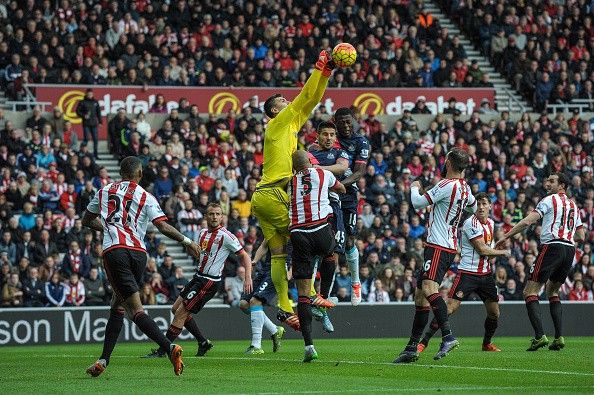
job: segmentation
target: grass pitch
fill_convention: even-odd
[[[107,371],[98,378],[91,378],[83,372],[100,354],[102,345],[85,345],[10,347],[0,347],[0,383],[3,390],[19,394],[71,393],[146,394],[161,393],[226,394],[249,393],[271,394],[290,393],[314,394],[435,393],[518,393],[527,394],[594,393],[594,364],[592,360],[594,338],[566,338],[567,346],[562,352],[555,352],[544,349],[531,353],[525,351],[529,343],[528,338],[496,338],[495,342],[504,352],[488,353],[480,351],[481,338],[461,338],[461,347],[439,362],[432,359],[438,347],[438,339],[434,340],[416,363],[411,365],[392,365],[392,361],[405,345],[406,339],[318,340],[315,345],[321,359],[310,364],[301,363],[303,352],[302,341],[286,340],[278,353],[272,353],[270,339],[263,342],[266,355],[248,356],[243,353],[249,341],[214,341],[215,346],[206,357],[195,357],[196,342],[183,342],[186,369],[181,377],[175,377],[168,359],[139,359],[151,349],[152,343],[118,343]]]

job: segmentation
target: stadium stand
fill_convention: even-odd
[[[585,107],[591,111],[594,107],[592,86],[593,80],[591,56],[594,45],[594,28],[592,24],[592,6],[584,1],[559,2],[554,0],[531,0],[519,2],[509,1],[492,2],[488,0],[472,1],[464,1],[436,0],[442,10],[455,20],[473,41],[482,54],[490,58],[495,68],[505,76],[509,83],[531,103],[536,111],[543,111],[547,105],[573,103],[580,100],[589,100]]]
[[[353,69],[336,74],[330,84],[335,87],[471,87],[491,85],[478,63],[470,61],[459,37],[453,36],[418,1],[370,2],[288,2],[267,8],[264,1],[245,2],[243,9],[227,1],[181,1],[170,4],[145,1],[61,1],[57,4],[49,1],[0,3],[0,82],[9,99],[21,100],[26,83],[112,85],[301,87],[319,47],[330,47],[342,40],[355,44],[360,57]],[[143,185],[159,198],[170,221],[189,234],[205,224],[201,219],[208,201],[220,201],[227,218],[227,227],[241,239],[250,254],[263,240],[250,210],[250,199],[261,173],[264,122],[257,107],[244,109],[241,114],[207,115],[191,103],[170,114],[157,102],[148,115],[120,113],[102,121],[108,124],[108,142],[99,142],[98,159],[59,110],[47,114],[35,109],[20,123],[0,110],[0,220],[3,224],[0,245],[0,280],[3,306],[106,305],[111,292],[101,265],[100,236],[82,228],[78,219],[97,188],[117,178],[117,159],[127,155],[138,155],[146,165]],[[358,129],[370,139],[374,153],[360,187],[359,249],[361,257],[361,276],[365,300],[387,295],[393,301],[409,300],[416,284],[413,273],[422,262],[426,212],[415,212],[408,200],[410,182],[418,177],[427,189],[441,178],[446,151],[457,145],[470,151],[473,165],[467,176],[475,192],[488,192],[493,201],[498,235],[531,211],[543,193],[542,181],[550,172],[562,170],[573,178],[570,192],[579,204],[584,225],[591,231],[594,224],[593,143],[592,120],[578,111],[571,114],[512,114],[483,108],[468,118],[459,114],[403,115],[380,118],[357,115]],[[486,0],[478,8],[441,3],[503,75],[540,110],[561,97],[557,85],[590,98],[592,78],[589,51],[580,49],[579,37],[592,31],[585,5],[561,7],[552,2],[527,2],[525,7],[501,3],[492,8]],[[180,248],[149,233],[147,240],[150,257],[142,294],[145,304],[169,304],[185,280],[178,266],[189,275],[192,263]],[[529,266],[536,259],[538,227],[514,242],[513,258],[496,260],[496,278],[504,300],[519,300]],[[563,299],[592,300],[594,233],[578,250],[575,266],[563,290]],[[316,111],[299,135],[301,148],[312,143],[316,125],[327,115]],[[350,276],[343,262],[333,292],[341,300],[349,300]],[[519,60],[527,64],[537,59],[534,93],[525,87],[527,73],[515,67]],[[495,27],[485,35],[483,20],[488,12],[504,31],[502,36]],[[230,259],[225,275],[230,278],[237,274],[237,263]],[[538,81],[551,66],[550,82],[545,89]],[[453,266],[441,291],[446,293],[456,271]],[[538,23],[548,15],[552,21],[542,33]],[[510,53],[515,46],[525,41],[524,52]],[[527,12],[534,14],[530,23],[521,24]],[[591,51],[589,37],[584,44]]]

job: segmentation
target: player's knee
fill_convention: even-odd
[[[426,281],[424,281],[422,285],[422,292],[425,297],[428,297],[433,294],[437,292],[435,285]]]
[[[429,305],[429,304],[425,296],[423,291],[421,289],[417,289],[416,288],[414,297],[415,305],[418,306],[425,306]]]
[[[242,299],[241,301],[240,299],[239,306],[240,308],[244,313],[249,311],[250,307],[250,302],[247,301]]]
[[[250,300],[249,305],[253,307],[254,306],[262,306],[262,302],[258,299],[254,297],[253,296]]]
[[[523,295],[524,299],[525,299],[530,296],[537,295],[528,287],[526,287],[523,291]]]

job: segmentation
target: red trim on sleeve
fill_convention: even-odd
[[[159,222],[168,220],[167,216],[164,215],[164,216],[159,217],[153,220],[152,223],[155,224]]]
[[[431,198],[430,199],[430,195],[426,192],[423,196],[426,198],[430,205],[433,205],[434,204]]]
[[[367,161],[363,160],[356,160],[355,163],[360,163],[367,164]]]
[[[482,239],[483,237],[483,235],[480,235],[475,237],[471,239],[469,240],[472,241],[479,239]]]
[[[244,252],[244,248],[240,248],[239,250],[234,253],[237,255],[239,255]]]

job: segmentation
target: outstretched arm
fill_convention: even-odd
[[[482,240],[482,236],[471,240],[471,243],[476,251],[477,251],[479,255],[484,256],[495,257],[499,256],[510,257],[512,252],[509,250],[497,250],[490,247]]]
[[[300,128],[305,122],[315,107],[320,101],[326,89],[331,72],[334,67],[331,61],[331,55],[326,51],[322,51],[316,64],[314,70],[306,82],[298,96],[283,110],[274,118],[274,122],[278,122],[295,125],[295,128]]]
[[[192,256],[197,257],[200,255],[200,248],[197,243],[193,242],[187,237],[182,234],[175,228],[169,224],[165,220],[161,220],[154,223],[155,227],[163,234],[171,239],[181,243],[186,246],[188,251]]]
[[[522,232],[529,227],[541,219],[540,213],[536,211],[533,211],[512,228],[510,231],[505,234],[501,240],[497,243],[496,248],[502,246],[505,240],[509,239],[517,234]]]

